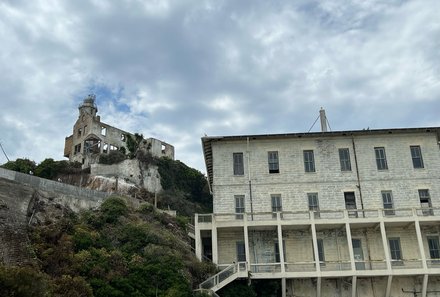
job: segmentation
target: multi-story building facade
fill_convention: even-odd
[[[79,107],[79,116],[73,127],[73,134],[65,138],[64,156],[68,158],[72,162],[81,162],[84,168],[89,167],[89,165],[97,162],[100,154],[106,154],[113,150],[118,150],[123,147],[128,153],[127,144],[127,137],[135,137],[130,133],[109,125],[105,123],[101,122],[100,116],[97,115],[98,109],[96,104],[94,95],[90,95],[85,98],[83,102]],[[154,156],[159,157],[165,156],[174,159],[174,147],[166,142],[153,138],[149,138],[144,140],[143,146]]]
[[[216,291],[238,278],[263,279],[275,279],[281,282],[282,296],[440,296],[440,128],[395,129],[212,137],[202,137],[202,143],[210,187],[213,194],[213,214],[197,214],[195,221],[195,233],[196,253],[199,259],[209,258],[224,270],[201,284],[201,288]]]

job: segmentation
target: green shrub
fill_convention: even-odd
[[[43,297],[48,296],[47,292],[49,291],[47,276],[40,272],[28,267],[6,267],[0,266],[0,296],[4,296],[37,297]]]
[[[118,151],[111,151],[107,154],[100,154],[99,159],[99,163],[102,164],[110,165],[119,163],[126,159],[126,158],[125,154],[121,151],[117,150]]]
[[[118,220],[120,216],[125,216],[128,212],[128,208],[125,201],[121,198],[116,196],[111,196],[104,201],[100,209],[102,213],[102,218],[105,223],[114,223]]]

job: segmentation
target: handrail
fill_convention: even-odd
[[[199,288],[202,289],[210,290],[219,285],[223,282],[228,279],[232,276],[237,274],[238,272],[247,271],[247,263],[245,262],[238,262],[230,265],[216,274],[212,276],[203,282],[199,285]]]

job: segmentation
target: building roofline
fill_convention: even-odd
[[[209,185],[211,190],[213,179],[213,168],[212,143],[220,141],[242,141],[253,140],[276,139],[307,138],[336,137],[351,137],[360,136],[377,135],[400,134],[432,133],[436,133],[438,142],[440,139],[440,127],[421,127],[417,128],[401,128],[379,129],[348,130],[341,131],[319,132],[311,132],[272,134],[265,134],[221,136],[206,136],[201,138],[202,146],[208,178]]]

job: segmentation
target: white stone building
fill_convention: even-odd
[[[217,137],[203,137],[202,142],[209,182],[213,196],[213,214],[196,214],[194,230],[197,258],[208,258],[225,270],[201,284],[201,288],[216,291],[233,281],[240,278],[280,280],[283,296],[440,296],[440,128],[423,128],[393,129]]]

